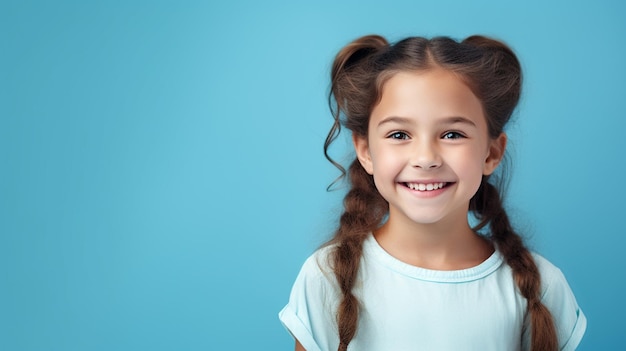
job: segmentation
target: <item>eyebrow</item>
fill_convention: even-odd
[[[396,116],[392,116],[384,118],[382,121],[378,122],[378,127],[385,124],[390,123],[407,124],[411,124],[413,123],[410,119],[402,117]]]
[[[452,116],[450,117],[446,117],[437,122],[441,125],[446,125],[459,123],[466,124],[471,126],[476,127],[476,125],[472,120],[465,117],[459,116]],[[413,124],[414,122],[413,120],[408,118],[397,116],[391,116],[385,118],[378,123],[378,127],[385,124],[389,123],[408,124]]]

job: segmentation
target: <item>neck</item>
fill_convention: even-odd
[[[390,213],[388,221],[373,234],[379,243],[389,254],[406,263],[423,268],[438,270],[454,270],[470,268],[478,265],[488,258],[493,252],[493,248],[489,242],[471,229],[467,219],[467,214],[453,220],[442,220],[435,223],[416,223],[408,219]]]

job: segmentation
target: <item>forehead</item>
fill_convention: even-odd
[[[481,124],[486,123],[481,102],[467,85],[455,73],[439,68],[422,71],[400,71],[389,78],[383,86],[380,101],[373,109],[371,118],[373,119],[389,117],[391,115],[406,117],[433,118],[460,116],[470,118]]]

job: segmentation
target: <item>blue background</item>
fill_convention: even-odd
[[[329,67],[334,54],[349,41],[362,34],[381,33],[393,41],[411,35],[449,35],[459,39],[477,32],[503,39],[517,51],[525,69],[525,92],[510,133],[514,172],[507,202],[520,229],[528,236],[530,246],[562,268],[590,322],[580,350],[614,350],[624,346],[625,282],[624,179],[626,50],[626,6],[620,1],[515,1],[318,1],[314,4],[290,2],[130,1],[1,1],[0,12],[0,350],[292,350],[293,342],[277,319],[302,262],[330,233],[341,208],[342,191],[327,193],[324,188],[339,174],[323,157],[322,144],[332,120],[326,106]],[[338,159],[349,159],[349,138],[343,137],[331,151]]]

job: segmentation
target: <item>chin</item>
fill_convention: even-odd
[[[418,225],[427,225],[436,224],[442,221],[445,217],[442,213],[434,213],[430,214],[426,213],[421,213],[419,214],[405,215],[406,218],[412,222]]]

